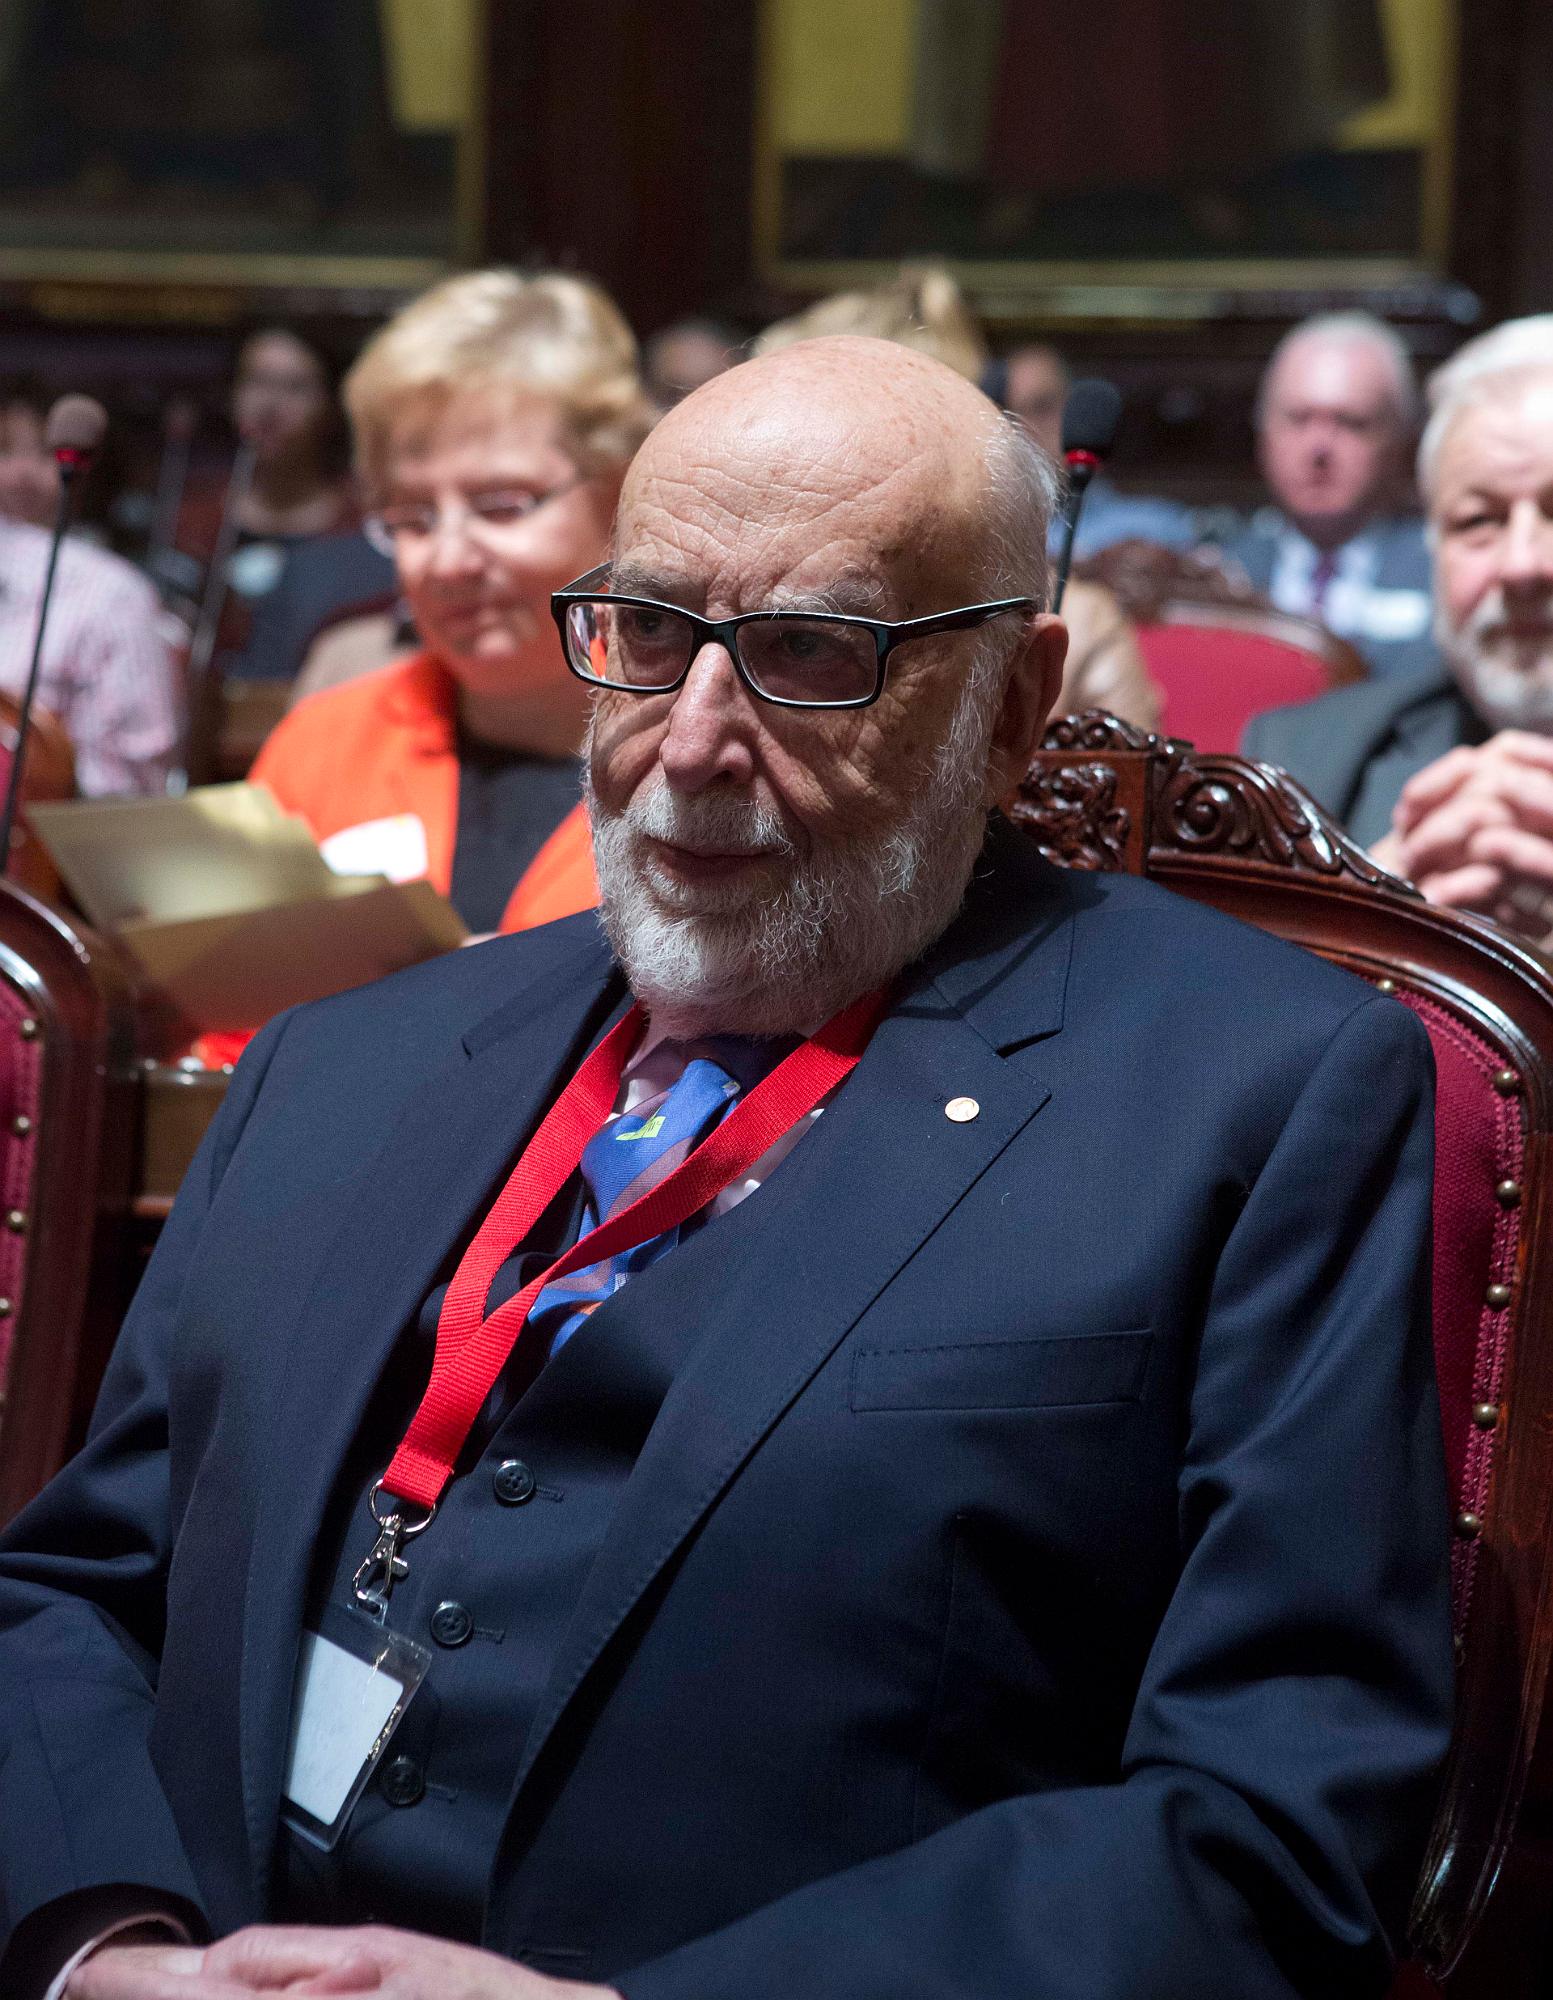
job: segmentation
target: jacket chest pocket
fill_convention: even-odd
[[[854,1412],[884,1411],[1033,1409],[1140,1402],[1146,1377],[1152,1336],[1147,1329],[1006,1341],[858,1349],[850,1365],[849,1404]]]

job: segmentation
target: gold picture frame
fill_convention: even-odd
[[[902,255],[795,255],[785,245],[783,134],[796,126],[808,139],[829,118],[863,154],[889,119],[880,109],[880,95],[905,90],[900,35],[922,6],[955,14],[955,0],[760,0],[752,229],[758,278],[771,289],[788,294],[815,295],[887,281],[905,261],[946,264],[985,318],[1004,323],[1050,321],[1073,325],[1193,323],[1233,314],[1255,295],[1437,291],[1446,278],[1451,241],[1460,0],[1380,0],[1390,55],[1405,54],[1391,99],[1374,107],[1353,151],[1417,138],[1419,194],[1416,248],[1373,255],[1135,256],[988,259],[914,250]],[[852,58],[869,67],[868,86],[850,89],[845,64]],[[816,43],[802,59],[805,31]]]
[[[221,327],[263,310],[376,317],[457,267],[479,260],[484,240],[487,0],[369,0],[376,14],[385,67],[382,83],[395,132],[452,139],[446,250],[383,244],[360,248],[306,243],[304,231],[287,247],[191,248],[173,241],[112,242],[106,228],[95,243],[67,240],[87,234],[92,211],[88,201],[72,216],[65,202],[51,240],[7,240],[0,231],[0,292],[8,303],[43,321],[74,324],[170,324]]]

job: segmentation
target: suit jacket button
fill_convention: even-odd
[[[432,1615],[430,1626],[432,1637],[438,1645],[448,1648],[458,1648],[471,1638],[474,1628],[473,1616],[465,1606],[453,1600],[445,1600],[438,1605]]]
[[[533,1496],[537,1486],[534,1475],[523,1461],[513,1458],[502,1462],[493,1476],[493,1486],[496,1498],[504,1505],[513,1506],[524,1504]]]
[[[393,1758],[382,1770],[378,1782],[381,1793],[390,1804],[397,1807],[410,1807],[421,1799],[425,1791],[425,1777],[420,1765],[407,1755]]]

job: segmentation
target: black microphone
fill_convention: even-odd
[[[1122,399],[1116,387],[1103,379],[1093,378],[1074,382],[1063,407],[1062,449],[1068,477],[1067,497],[1063,508],[1063,534],[1060,546],[1052,610],[1060,610],[1066,586],[1078,520],[1090,481],[1111,455],[1122,412]]]
[[[60,492],[42,589],[29,670],[19,710],[11,765],[0,823],[0,876],[10,872],[12,833],[19,796],[46,627],[60,548],[72,514],[76,478],[88,467],[102,441],[108,422],[106,410],[96,400],[80,394],[67,394],[53,405],[46,422],[45,443],[54,456],[60,473]]]

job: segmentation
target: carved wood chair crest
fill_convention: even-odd
[[[1461,1670],[1457,1730],[1411,1925],[1415,1961],[1401,1992],[1431,1991],[1424,1970],[1456,2000],[1510,2000],[1545,1991],[1544,1931],[1553,1896],[1553,1853],[1539,1831],[1553,1805],[1553,1732],[1543,1731],[1553,1682],[1553,1337],[1553,965],[1516,938],[1486,921],[1437,908],[1372,862],[1289,777],[1269,767],[1147,734],[1098,710],[1053,721],[1008,813],[1057,865],[1139,873],[1322,955],[1410,1007],[1429,1032],[1438,1070],[1434,1280],[1436,1355],[1454,1518],[1452,1577]]]
[[[1327,880],[1413,896],[1417,893],[1379,868],[1284,774],[1238,757],[1196,753],[1189,744],[1148,733],[1100,709],[1054,720],[1010,810],[1014,821],[1035,838],[1047,858],[1063,866],[1154,874],[1178,857],[1308,871]]]

